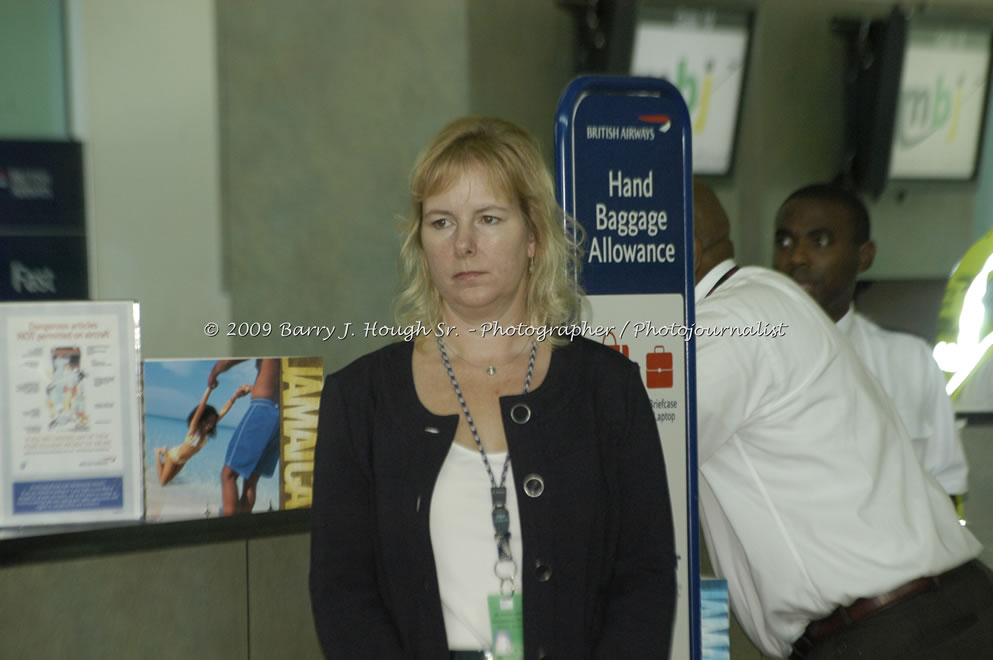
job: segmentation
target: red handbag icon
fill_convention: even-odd
[[[603,336],[602,343],[622,353],[625,357],[629,357],[629,349],[628,345],[622,345],[618,343],[616,337],[612,331]],[[613,344],[606,344],[606,340],[609,335],[613,340]]]
[[[663,346],[658,345],[651,353],[646,354],[646,388],[673,388],[673,354],[665,351]]]

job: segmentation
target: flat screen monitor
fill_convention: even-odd
[[[993,29],[989,25],[939,24],[911,20],[908,29],[898,96],[892,148],[890,156],[889,180],[970,180],[976,174],[986,109],[993,37]]]
[[[723,9],[682,9],[652,6],[642,2],[637,5],[634,29],[630,74],[666,78],[679,89],[688,107],[692,123],[692,157],[694,174],[725,175],[731,171],[745,76],[751,29],[751,13],[745,10]]]

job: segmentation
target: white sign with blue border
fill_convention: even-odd
[[[576,219],[586,232],[582,282],[592,307],[592,325],[613,326],[613,331],[601,339],[639,364],[656,417],[666,459],[677,544],[679,594],[671,658],[700,658],[699,571],[697,549],[694,342],[691,331],[694,317],[691,202],[691,126],[686,106],[676,87],[661,79],[611,76],[583,76],[570,83],[559,102],[556,127],[557,197],[565,212]]]

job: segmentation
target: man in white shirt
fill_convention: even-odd
[[[778,273],[758,267],[736,268],[725,213],[709,188],[695,184],[696,351],[700,522],[716,573],[727,579],[732,608],[748,635],[766,655],[814,660],[843,657],[940,659],[993,657],[993,572],[975,560],[982,546],[957,520],[948,497],[919,465],[892,403],[833,323],[793,281]],[[784,332],[763,332],[779,326]]]
[[[856,194],[833,184],[812,184],[799,189],[788,197],[777,213],[773,264],[775,269],[789,276],[814,298],[848,338],[866,367],[876,378],[894,404],[913,444],[914,451],[921,464],[952,497],[966,492],[968,469],[965,456],[955,425],[953,408],[945,390],[945,379],[925,342],[909,334],[885,330],[854,310],[853,300],[858,275],[871,267],[877,249],[870,237],[870,224],[868,210]]]

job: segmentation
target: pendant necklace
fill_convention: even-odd
[[[490,364],[485,367],[485,370],[488,375],[493,376],[496,374],[498,368],[502,368],[508,365],[516,359],[524,349],[527,346],[525,345],[510,358],[504,362],[498,365]],[[457,357],[466,363],[476,368],[483,368],[483,366],[467,359],[460,354],[456,353],[456,357]],[[441,344],[439,336],[439,344]]]
[[[481,456],[491,484],[492,515],[497,549],[497,561],[493,569],[501,583],[501,593],[505,593],[505,585],[509,585],[509,593],[513,593],[513,579],[517,571],[517,565],[513,558],[510,546],[509,513],[506,507],[506,480],[511,458],[508,449],[499,484],[497,483],[482,444],[477,430],[453,371],[442,339],[438,336],[437,341],[443,362],[460,405]],[[524,387],[524,395],[529,392],[536,357],[537,341],[532,341],[530,356]],[[501,570],[501,564],[509,565],[510,570]],[[495,366],[490,368],[495,374]]]

